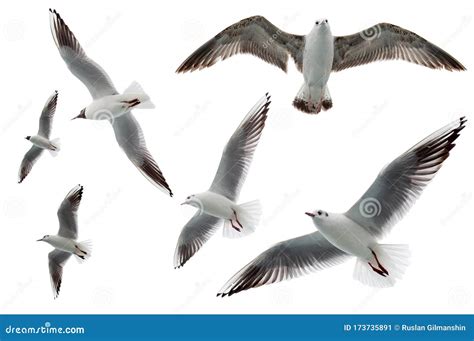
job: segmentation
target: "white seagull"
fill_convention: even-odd
[[[49,262],[49,269],[54,297],[55,299],[59,294],[62,280],[63,268],[67,260],[73,255],[81,262],[91,256],[91,246],[90,241],[77,242],[78,232],[77,213],[83,194],[83,186],[77,185],[71,190],[61,204],[57,213],[60,227],[57,235],[46,235],[37,241],[43,241],[49,244],[56,249],[48,254]]]
[[[54,157],[59,152],[60,148],[59,139],[50,140],[52,125],[57,103],[58,93],[56,90],[48,99],[42,111],[39,122],[39,127],[37,135],[33,136],[27,136],[26,139],[30,141],[33,145],[25,155],[22,161],[19,172],[19,179],[18,183],[20,183],[24,180],[31,170],[33,166],[39,158],[44,150],[48,150]]]
[[[286,33],[261,16],[254,16],[242,20],[228,27],[200,47],[181,64],[176,72],[181,73],[203,69],[214,65],[217,61],[226,59],[238,53],[250,53],[278,67],[286,72],[289,55],[293,58],[299,71],[303,73],[304,81],[292,104],[298,109],[306,113],[315,114],[332,107],[332,101],[327,84],[331,72],[369,63],[380,60],[400,59],[434,69],[465,70],[464,66],[445,51],[416,34],[401,27],[386,23],[378,24],[358,33],[346,36],[333,36],[327,19],[318,20],[306,36]]]
[[[354,278],[369,286],[380,287],[388,287],[394,285],[396,279],[401,278],[408,264],[409,252],[407,245],[379,244],[378,240],[382,237],[405,215],[448,157],[461,131],[465,126],[466,119],[462,117],[430,135],[383,168],[374,182],[360,199],[345,213],[329,213],[322,210],[307,213],[312,219],[318,231],[296,238],[281,242],[261,254],[231,278],[217,295],[224,297],[244,290],[301,276],[309,272],[339,264],[355,256],[357,260],[354,272]]]
[[[270,97],[267,93],[248,113],[229,140],[223,152],[219,166],[210,188],[205,192],[188,196],[184,203],[199,208],[197,212],[184,227],[179,237],[174,258],[174,267],[178,268],[184,265],[216,231],[224,221],[223,236],[230,238],[236,238],[246,236],[254,231],[259,222],[261,214],[261,208],[258,200],[241,204],[237,204],[240,191],[243,184],[266,121],[270,103]]]
[[[142,130],[132,113],[130,108],[152,108],[153,106],[148,97],[137,83],[133,83],[122,95],[118,93],[109,76],[100,66],[87,56],[77,39],[56,11],[50,9],[50,23],[52,35],[61,56],[70,70],[78,79],[82,81],[92,95],[93,101],[89,106],[82,110],[77,118],[98,119],[108,119],[112,125],[117,142],[129,159],[149,181],[172,196],[172,192],[155,160],[148,150]]]

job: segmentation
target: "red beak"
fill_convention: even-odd
[[[311,217],[315,217],[315,214],[310,212],[305,212],[305,214]]]

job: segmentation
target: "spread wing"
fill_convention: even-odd
[[[288,55],[291,55],[300,71],[302,70],[304,43],[304,36],[294,35],[284,32],[270,22],[265,18],[261,16],[254,16],[242,20],[228,27],[199,48],[184,61],[177,70],[178,74],[190,71],[200,70],[214,65],[217,61],[226,59],[236,54],[243,53],[248,53],[258,57],[269,63],[274,65],[287,72]]]
[[[179,237],[174,256],[174,267],[177,268],[182,267],[202,246],[216,231],[218,227],[222,224],[223,220],[219,218],[205,214],[200,211],[198,211],[183,228]]]
[[[228,142],[223,152],[221,160],[210,190],[214,192],[225,196],[233,201],[237,200],[242,185],[245,180],[248,170],[265,124],[270,103],[270,97],[267,93],[249,112],[236,130]]]
[[[24,180],[31,170],[33,166],[39,158],[43,151],[43,149],[34,145],[30,148],[30,149],[25,155],[22,161],[19,172],[19,179],[18,183],[22,183],[23,179]]]
[[[337,71],[381,60],[387,60],[400,59],[434,69],[445,69],[450,71],[465,70],[464,66],[452,56],[440,48],[414,33],[398,26],[386,23],[380,23],[356,34],[345,36],[335,37],[334,44],[334,58],[332,70]]]
[[[350,257],[347,253],[337,248],[323,237],[320,232],[317,231],[310,234],[281,242],[272,247],[261,254],[233,276],[224,286],[217,295],[223,297],[232,295],[245,290],[298,277],[313,271],[321,270],[325,268],[339,264],[346,260]]]
[[[49,268],[51,283],[53,291],[54,298],[58,297],[60,291],[62,280],[63,271],[63,267],[68,259],[70,258],[71,254],[67,252],[61,251],[56,249],[48,254],[49,264]]]
[[[348,217],[367,229],[369,233],[377,237],[383,236],[400,219],[405,215],[421,194],[423,190],[434,177],[444,162],[450,156],[450,151],[455,145],[454,141],[459,137],[460,132],[465,126],[466,119],[463,117],[449,124],[430,135],[393,161],[382,170],[374,182],[360,199],[344,214]]]
[[[55,93],[49,97],[44,107],[40,117],[38,135],[43,136],[49,140],[52,128],[53,119],[55,112],[57,103],[58,93],[56,90]]]
[[[50,23],[52,35],[61,56],[67,65],[69,69],[88,89],[94,99],[100,98],[107,95],[118,94],[110,78],[101,66],[88,57],[82,48],[79,42],[60,16],[56,11],[50,9]]]
[[[137,168],[150,182],[170,195],[170,196],[174,196],[154,158],[148,150],[142,130],[139,124],[131,112],[130,112],[115,119],[112,123],[116,139],[118,143],[129,159]]]
[[[63,201],[57,213],[59,221],[60,226],[59,230],[58,235],[67,238],[76,239],[78,234],[77,229],[77,214],[80,203],[82,198],[83,192],[83,186],[77,185],[69,192]]]

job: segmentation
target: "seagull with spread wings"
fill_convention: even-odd
[[[98,64],[88,57],[79,42],[64,21],[56,11],[50,9],[50,25],[53,38],[61,56],[69,69],[88,89],[95,102],[82,111],[78,118],[103,119],[108,119],[112,125],[117,142],[129,159],[146,178],[157,187],[172,196],[173,194],[161,171],[147,147],[142,129],[132,113],[131,108],[140,106],[151,107],[152,105],[148,97],[137,83],[133,83],[122,95],[118,93],[109,76]]]
[[[50,135],[51,135],[53,119],[57,104],[58,93],[56,90],[48,99],[42,111],[39,122],[39,127],[37,135],[33,136],[27,136],[26,139],[30,141],[33,145],[25,155],[22,161],[19,172],[19,178],[18,182],[22,183],[23,181],[30,172],[33,166],[42,154],[44,150],[48,150],[54,157],[59,152],[60,148],[59,139],[50,140]]]
[[[237,204],[241,188],[244,182],[254,154],[264,128],[270,103],[270,97],[267,93],[250,111],[243,120],[229,140],[223,152],[219,166],[211,186],[208,191],[188,196],[184,203],[198,208],[197,212],[183,228],[178,240],[174,258],[175,268],[182,267],[202,246],[224,222],[223,235],[229,238],[236,238],[245,236],[253,232],[258,224],[261,214],[260,204],[258,200],[241,204]]]
[[[83,186],[77,185],[71,190],[63,201],[57,213],[60,227],[57,235],[46,235],[38,240],[48,243],[56,249],[48,254],[49,262],[49,269],[54,298],[58,297],[61,286],[62,280],[63,267],[72,254],[81,262],[91,256],[91,246],[90,241],[77,242],[78,232],[77,214],[83,193]]]
[[[451,71],[465,70],[464,66],[445,51],[416,34],[398,26],[386,23],[378,24],[358,33],[346,36],[333,36],[327,19],[317,20],[308,36],[296,35],[284,32],[262,16],[254,16],[242,20],[226,28],[196,50],[177,69],[178,73],[199,70],[212,66],[219,60],[223,60],[240,53],[248,53],[276,66],[286,72],[289,56],[293,59],[299,71],[303,73],[304,82],[292,104],[298,109],[311,115],[332,108],[332,100],[327,85],[330,73],[381,60],[400,59],[434,69],[445,69]]]
[[[309,272],[323,269],[343,262],[355,256],[357,260],[354,272],[354,278],[369,286],[378,287],[386,287],[393,286],[396,280],[402,276],[408,264],[409,252],[407,245],[381,244],[377,241],[387,233],[408,211],[448,157],[461,131],[465,126],[466,119],[462,117],[430,135],[383,168],[374,182],[360,199],[345,213],[331,213],[321,210],[306,213],[313,221],[318,231],[279,243],[262,253],[231,278],[217,295],[222,297],[231,295],[241,291],[301,276]]]

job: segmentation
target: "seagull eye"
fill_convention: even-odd
[[[318,25],[319,25],[319,21],[316,21],[315,24]]]
[[[328,20],[326,18],[325,23],[328,23]]]
[[[320,215],[322,214],[322,213],[321,209],[320,211],[317,212],[319,216]]]
[[[192,197],[190,196],[188,196],[187,199],[188,200]]]

